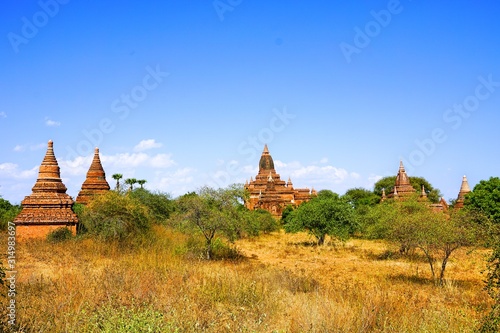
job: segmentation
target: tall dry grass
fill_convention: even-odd
[[[432,282],[425,262],[416,258],[412,260],[390,255],[385,244],[373,241],[355,240],[347,243],[315,247],[306,234],[291,235],[276,233],[253,239],[239,241],[236,245],[246,258],[238,260],[204,261],[191,254],[188,246],[193,243],[192,238],[162,227],[154,229],[154,236],[137,241],[133,244],[99,242],[91,239],[74,240],[53,244],[43,241],[34,241],[18,244],[18,321],[26,332],[473,332],[490,303],[483,288],[481,271],[484,267],[484,251],[476,251],[471,254],[461,251],[450,261],[445,287],[437,287]]]

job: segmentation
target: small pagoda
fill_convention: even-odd
[[[96,146],[94,153],[94,156],[91,164],[86,176],[86,178],[78,195],[76,199],[76,203],[82,204],[86,205],[91,199],[94,195],[105,193],[110,190],[109,184],[106,180],[105,172],[102,166],[99,154],[99,150]]]
[[[468,181],[466,176],[464,174],[462,181],[459,193],[457,199],[453,208],[460,209],[464,207],[465,196],[466,194],[471,192],[470,185],[469,187]]]
[[[49,140],[47,151],[39,169],[38,179],[32,189],[32,194],[28,196],[21,202],[22,210],[14,220],[16,227],[16,234],[22,238],[39,238],[44,237],[51,231],[61,227],[66,227],[75,235],[78,222],[77,215],[73,212],[72,207],[74,203],[73,199],[66,193],[67,189],[63,183],[60,176],[60,169],[54,154],[52,140]]]
[[[407,197],[414,195],[416,192],[415,188],[411,185],[410,180],[406,172],[402,161],[401,160],[398,172],[395,183],[395,185],[391,191],[387,196],[387,198],[391,198],[395,199]]]
[[[276,172],[273,159],[269,152],[267,145],[265,145],[259,163],[259,171],[255,179],[251,178],[250,182],[246,181],[245,188],[249,193],[249,199],[245,200],[245,205],[249,210],[262,209],[269,211],[275,218],[280,219],[284,208],[289,205],[296,207],[302,203],[311,199],[311,197],[317,195],[314,189],[310,190],[307,188],[294,188],[290,178],[286,181],[282,180],[277,172]]]
[[[404,166],[401,160],[400,164],[396,179],[395,184],[390,192],[386,197],[385,189],[382,190],[382,196],[381,201],[384,201],[388,199],[398,200],[403,201],[417,195],[417,191],[411,184],[410,178],[407,174],[404,167]],[[448,204],[442,197],[438,203],[432,203],[429,199],[424,185],[422,185],[417,200],[424,203],[428,203],[430,208],[435,211],[448,211]]]

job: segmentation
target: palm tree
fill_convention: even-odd
[[[133,189],[133,185],[137,183],[137,179],[133,178],[127,178],[125,181],[126,184],[130,186],[129,189],[129,191],[132,191]]]
[[[137,183],[140,184],[140,188],[143,189],[143,186],[147,181],[143,179],[139,180],[137,180]]]
[[[116,184],[116,190],[119,191],[120,183],[119,184],[120,179],[124,176],[121,174],[116,173],[118,174],[114,174],[113,173],[112,178],[115,179],[117,183]]]

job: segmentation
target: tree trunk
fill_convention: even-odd
[[[451,251],[446,251],[445,253],[445,257],[444,257],[442,262],[440,274],[439,279],[439,285],[442,285],[444,280],[444,276],[445,270],[447,263],[448,260],[450,255],[451,255]]]
[[[324,233],[322,236],[321,234],[318,238],[318,246],[323,245],[325,240],[326,235]]]
[[[434,259],[431,255],[430,252],[426,251],[425,249],[421,248],[426,256],[430,266],[432,277],[433,281],[435,281],[434,261]]]
[[[206,258],[207,260],[211,260],[212,258],[212,251],[211,240],[208,240],[207,238],[206,247]]]

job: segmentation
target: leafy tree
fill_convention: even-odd
[[[489,313],[483,320],[482,324],[479,330],[482,333],[495,333],[500,331],[500,241],[497,234],[497,238],[494,244],[492,253],[488,259],[487,266],[487,276],[485,288],[489,295],[493,301],[493,304]]]
[[[380,202],[381,196],[380,196],[369,190],[362,188],[354,188],[347,190],[344,196],[348,198],[348,199],[353,205],[357,209],[363,206],[374,206]]]
[[[248,235],[253,236],[258,236],[261,232],[268,233],[279,230],[280,226],[279,221],[273,217],[271,213],[266,210],[262,209],[252,210],[248,210],[244,207],[242,207],[242,213],[244,216],[242,228]]]
[[[421,177],[410,177],[410,182],[412,186],[419,195],[422,189],[422,184],[424,187],[428,197],[431,202],[435,203],[439,202],[442,196],[440,190],[433,187],[425,178]],[[396,176],[389,176],[381,179],[375,183],[374,188],[374,193],[379,196],[383,195],[382,194],[382,189],[385,189],[387,195],[393,189],[396,180]]]
[[[117,174],[113,174],[112,177],[112,178],[116,180],[116,190],[119,191],[120,189],[120,179],[124,178],[123,177],[123,175],[118,173]]]
[[[13,221],[14,218],[20,213],[21,209],[22,208],[18,205],[12,205],[8,200],[4,199],[0,196],[0,230],[6,230],[9,221]]]
[[[148,214],[148,209],[137,199],[131,196],[126,196],[114,191],[108,191],[107,193],[97,196],[82,210],[80,221],[86,230],[91,234],[107,240],[115,239],[120,240],[124,240],[132,237],[136,235],[145,234],[150,230],[150,218]]]
[[[324,244],[326,234],[341,240],[346,240],[355,230],[357,226],[353,207],[346,198],[341,198],[337,194],[327,190],[323,190],[318,193],[318,196],[300,205],[297,209],[290,213],[284,226],[286,232],[296,232],[306,230],[317,238],[318,245]]]
[[[293,212],[295,208],[291,205],[288,205],[283,209],[282,214],[282,218],[281,220],[283,224],[286,224],[288,221],[289,217],[291,217],[291,213]]]
[[[492,177],[488,180],[481,180],[474,188],[472,192],[468,193],[465,197],[464,206],[470,210],[476,210],[482,212],[491,219],[494,223],[500,223],[500,178],[496,177]]]
[[[456,250],[462,247],[477,244],[479,240],[485,236],[479,224],[475,222],[481,217],[472,215],[466,211],[454,211],[449,215],[431,210],[427,204],[418,201],[418,194],[405,201],[385,202],[373,209],[371,213],[367,215],[368,222],[364,224],[370,234],[387,239],[400,244],[402,252],[410,249],[417,248],[423,252],[428,262],[433,279],[442,284],[447,264],[450,257]]]
[[[165,193],[157,192],[152,192],[142,188],[140,188],[130,193],[130,196],[135,199],[136,199],[149,209],[149,212],[151,216],[157,223],[161,223],[166,221],[175,210],[175,201],[171,199],[170,195]]]
[[[141,189],[143,189],[143,185],[147,182],[147,180],[141,179],[142,180],[137,180],[137,182],[140,186]]]
[[[129,191],[132,191],[133,189],[133,185],[137,183],[137,179],[133,178],[128,178],[125,180],[125,184],[129,185]]]
[[[231,186],[225,189],[215,189],[208,187],[201,188],[198,193],[191,193],[180,198],[178,203],[180,217],[199,230],[203,235],[205,239],[205,253],[206,259],[210,260],[213,256],[213,240],[218,233],[224,234],[228,239],[233,240],[236,236],[236,231],[235,224],[237,224],[241,216],[238,212],[241,206],[240,198],[239,196],[244,192],[236,186]]]

